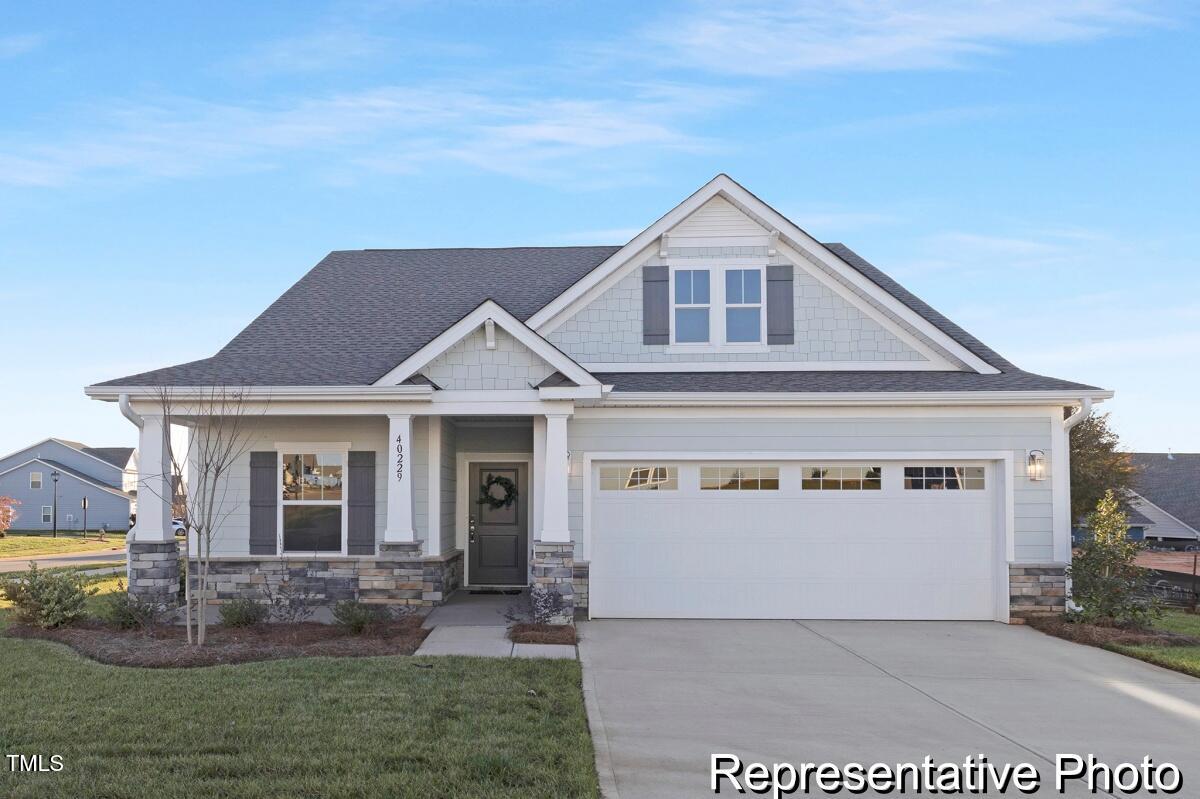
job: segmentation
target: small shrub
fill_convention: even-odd
[[[544,625],[560,623],[567,614],[562,596],[558,591],[536,584],[517,602],[509,606],[505,613],[506,620],[515,624],[523,624]]]
[[[227,627],[243,627],[252,626],[266,621],[270,613],[270,607],[248,598],[240,597],[224,603],[219,606],[219,613],[222,624]]]
[[[271,616],[274,620],[285,623],[301,623],[311,618],[315,610],[313,603],[313,594],[305,590],[301,585],[285,578],[273,592],[269,586],[264,586],[264,592],[267,597]]]
[[[335,604],[332,610],[332,615],[336,624],[351,634],[359,635],[388,621],[392,615],[386,607],[365,603],[355,600],[343,600]]]
[[[109,624],[119,629],[136,629],[145,630],[164,621],[169,611],[158,604],[126,592],[126,587],[123,581],[118,581],[118,591],[104,596],[99,614],[101,618]]]
[[[1120,509],[1114,492],[1109,490],[1088,517],[1088,525],[1091,535],[1080,547],[1066,573],[1072,579],[1072,600],[1080,607],[1075,618],[1085,622],[1136,627],[1143,627],[1162,613],[1161,604],[1147,596],[1147,576],[1145,571],[1136,565],[1135,559],[1143,544],[1127,539],[1127,517]]]
[[[48,573],[38,570],[36,563],[31,561],[29,571],[22,577],[7,581],[4,586],[3,593],[16,609],[17,619],[23,623],[45,628],[52,628],[72,623],[86,616],[86,599],[98,592],[97,588],[87,588],[83,577],[72,571],[56,573]]]

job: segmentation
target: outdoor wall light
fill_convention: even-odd
[[[1028,452],[1027,463],[1027,476],[1030,481],[1042,481],[1046,479],[1046,470],[1045,455],[1042,450],[1032,450]]]

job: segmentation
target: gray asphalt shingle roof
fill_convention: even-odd
[[[79,448],[84,452],[107,462],[124,470],[134,452],[134,448],[126,447],[89,447],[81,445]]]
[[[191,385],[294,386],[309,385],[370,385],[484,301],[491,298],[523,322],[621,248],[614,246],[521,248],[334,251],[328,255],[223,348],[209,358],[107,381],[102,386]],[[825,245],[837,256],[989,364],[1001,370],[1001,375],[985,375],[963,372],[874,371],[850,372],[629,373],[605,374],[601,379],[623,391],[992,391],[1090,389],[1094,387],[1023,372],[839,242]]]
[[[1139,472],[1136,482],[1136,490],[1138,494],[1194,529],[1200,531],[1200,453],[1180,453],[1170,456],[1166,453],[1132,453],[1132,459]]]

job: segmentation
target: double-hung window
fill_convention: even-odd
[[[678,343],[710,343],[710,314],[711,306],[710,271],[705,269],[680,269],[674,271],[674,341]]]
[[[726,347],[737,352],[764,345],[765,313],[765,268],[715,265],[710,268],[675,268],[672,272],[672,344],[687,346],[700,345],[716,352]]]
[[[47,524],[51,523],[53,518],[53,510],[52,506],[41,506],[41,519],[42,523]]]
[[[344,481],[346,452],[286,452],[282,452],[281,476],[281,523],[283,552],[314,552],[343,553],[345,549],[345,496]]]
[[[726,269],[724,273],[725,279],[725,342],[730,343],[760,343],[762,339],[763,299],[762,287],[763,269]]]
[[[43,484],[43,473],[39,471],[34,471],[29,473],[29,489],[41,489]]]

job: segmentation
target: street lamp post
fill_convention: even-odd
[[[57,522],[57,484],[59,477],[59,472],[55,470],[51,472],[51,476],[53,484],[53,537],[57,538],[58,527]]]
[[[87,512],[89,504],[88,498],[86,496],[81,499],[81,505],[83,513],[83,527],[82,534],[84,539],[86,539],[87,525]]]

